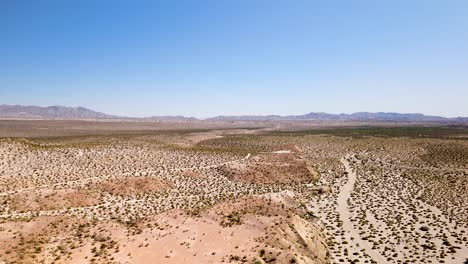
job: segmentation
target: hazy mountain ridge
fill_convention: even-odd
[[[178,122],[188,122],[199,121],[195,117],[176,116],[155,116],[140,118],[126,117],[106,114],[82,107],[50,106],[46,107],[36,106],[10,105],[0,105],[0,118],[10,118],[51,119],[117,119],[132,120]]]
[[[98,112],[82,107],[49,106],[47,107],[33,106],[11,105],[0,105],[0,117],[7,118],[34,118],[57,119],[109,119],[118,118],[117,116],[109,115],[104,113]]]
[[[438,122],[450,121],[461,122],[468,122],[468,117],[463,117],[449,118],[438,116],[433,116],[416,113],[405,113],[383,112],[372,113],[370,112],[358,112],[350,114],[332,114],[320,112],[312,112],[302,115],[298,115],[280,116],[276,115],[262,116],[219,116],[207,119],[207,120],[220,121],[259,121],[282,120],[288,121],[289,120],[314,120],[318,121],[322,120],[347,121],[396,121],[419,122],[425,122],[429,121]]]
[[[460,117],[450,118],[438,116],[425,115],[420,113],[406,113],[384,112],[358,112],[350,114],[333,114],[321,112],[312,112],[302,115],[290,115],[286,116],[274,115],[253,115],[231,116],[217,116],[205,119],[208,121],[292,121],[321,121],[319,120],[328,121],[385,121],[408,122],[468,122],[468,117]],[[202,120],[192,117],[187,117],[179,115],[175,116],[155,116],[140,118],[125,117],[105,114],[105,113],[98,112],[82,107],[50,106],[46,107],[34,106],[10,105],[0,105],[0,118],[31,118],[54,119],[130,119],[154,121],[192,122]]]
[[[199,119],[192,117],[187,117],[179,115],[175,116],[154,116],[143,118],[143,119],[151,121],[173,121],[186,122],[195,121],[199,121]]]

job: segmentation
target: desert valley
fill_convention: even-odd
[[[0,263],[466,263],[468,256],[468,129],[464,127],[397,125],[358,126],[354,124],[332,127],[319,123],[283,121],[265,122],[127,122],[117,121],[5,120],[0,123]]]
[[[247,0],[160,1],[92,0],[66,1],[49,0],[31,1],[3,1],[0,6],[0,264],[328,264],[351,263],[386,264],[468,264],[468,1],[371,1],[281,1]]]

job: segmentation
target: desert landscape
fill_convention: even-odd
[[[276,1],[254,0],[155,1],[95,0],[65,1],[0,1],[0,264],[316,264],[361,263],[396,264],[425,263],[468,264],[468,1]]]
[[[17,121],[19,126],[10,126],[12,120],[6,120],[0,138],[0,263],[422,263],[466,263],[468,256],[468,184],[468,130],[464,128],[406,126],[394,127],[329,127],[321,125],[288,124],[289,130],[282,129],[287,123],[256,122],[148,123],[135,124],[137,131],[124,129],[132,124],[89,121]],[[35,135],[31,132],[38,127],[44,127]],[[71,132],[70,127],[80,128]]]

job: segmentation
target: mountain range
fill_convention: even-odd
[[[10,105],[0,105],[0,118],[29,118],[52,119],[110,119],[117,118],[117,116],[108,115],[103,113],[94,111],[83,107],[50,106],[46,107],[34,106]]]
[[[312,112],[301,115],[290,115],[286,116],[274,115],[266,115],[262,116],[256,115],[232,116],[217,116],[205,119],[208,121],[308,121],[370,121],[405,122],[468,122],[468,117],[460,117],[450,118],[438,116],[434,116],[417,113],[403,113],[381,112],[374,113],[368,112],[360,112],[349,114],[334,114],[319,112]],[[201,121],[193,117],[175,116],[154,116],[142,118],[137,118],[117,116],[94,111],[83,107],[49,106],[48,107],[13,105],[0,105],[0,118],[25,118],[48,119],[133,119],[151,121],[164,121],[187,122]]]
[[[426,115],[418,113],[405,113],[383,112],[378,112],[374,113],[370,112],[358,112],[350,114],[334,114],[319,112],[312,112],[302,115],[295,115],[281,116],[277,115],[257,116],[219,116],[207,119],[207,120],[220,121],[245,121],[288,120],[295,120],[299,121],[303,120],[328,121],[387,121],[410,122],[445,122],[449,121],[460,122],[468,122],[468,117],[445,118],[447,117]]]

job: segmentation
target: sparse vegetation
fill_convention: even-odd
[[[318,129],[312,131],[264,132],[242,128],[217,130],[208,129],[121,132],[113,135],[83,135],[37,138],[0,138],[0,262],[66,263],[77,258],[84,258],[93,263],[137,262],[143,258],[155,257],[172,264],[188,256],[200,263],[324,263],[328,261],[358,263],[442,262],[462,261],[468,245],[466,180],[468,148],[464,128],[365,128]]]

